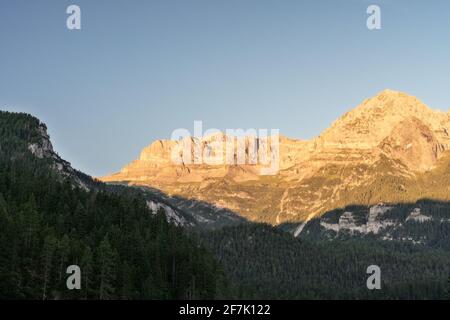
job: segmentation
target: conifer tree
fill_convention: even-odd
[[[51,280],[52,271],[52,267],[57,241],[55,237],[51,234],[45,237],[44,244],[42,254],[42,298],[43,300],[47,299],[48,290],[49,284]]]
[[[99,271],[99,282],[100,280],[99,289],[99,299],[113,299],[115,291],[116,265],[116,254],[112,248],[107,235],[106,235],[100,244],[97,254],[98,259]]]
[[[90,295],[91,290],[91,285],[93,281],[93,257],[91,248],[88,246],[84,249],[83,254],[81,259],[81,263],[80,267],[82,272],[82,285],[83,297],[84,299],[88,299]]]

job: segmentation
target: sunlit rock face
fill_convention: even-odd
[[[376,96],[366,100],[363,103],[334,122],[331,127],[321,134],[317,140],[317,144],[322,147],[350,148],[359,149],[368,149],[376,147],[384,139],[390,135],[395,127],[401,122],[406,119],[416,118],[421,121],[429,130],[435,134],[438,141],[448,149],[450,138],[448,134],[450,126],[449,114],[444,112],[433,110],[428,107],[415,97],[402,93],[390,90],[385,90]]]
[[[431,109],[416,98],[400,92],[385,90],[343,115],[319,136],[311,140],[298,140],[276,135],[278,157],[276,174],[264,175],[261,169],[267,166],[251,159],[271,154],[274,150],[273,144],[265,144],[257,138],[249,136],[241,140],[245,161],[238,163],[238,149],[227,149],[226,139],[232,139],[234,146],[238,144],[236,139],[220,133],[201,138],[187,138],[178,141],[160,140],[143,149],[139,158],[123,168],[120,172],[101,178],[105,182],[127,182],[131,184],[152,186],[170,194],[203,201],[232,210],[247,219],[274,224],[305,221],[333,209],[351,204],[373,205],[379,202],[399,202],[414,201],[424,197],[446,200],[450,192],[447,167],[450,162],[449,150],[450,144],[450,114]],[[223,160],[214,162],[218,158]]]
[[[394,127],[390,135],[382,141],[380,148],[384,151],[391,157],[399,160],[406,165],[409,169],[419,171],[425,171],[434,167],[439,157],[446,147],[446,145],[440,142],[435,132],[434,132],[420,120],[414,117],[403,120]]]

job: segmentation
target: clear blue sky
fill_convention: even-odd
[[[256,0],[149,0],[145,1],[59,0],[0,0],[0,109],[29,112],[46,122],[57,151],[77,168],[93,175],[102,175],[119,170],[122,166],[138,156],[140,150],[155,139],[169,138],[174,129],[183,127],[192,130],[194,120],[202,120],[207,128],[279,128],[283,135],[304,139],[316,136],[338,117],[363,100],[386,88],[404,91],[416,96],[432,107],[447,110],[450,106],[450,1],[387,0],[383,1],[349,0],[344,1]],[[366,27],[366,9],[371,3],[380,5],[382,12],[382,30],[370,32]],[[71,4],[80,5],[82,12],[82,31],[66,30],[66,7]]]

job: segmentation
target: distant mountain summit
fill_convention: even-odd
[[[331,125],[332,126],[321,134],[317,140],[318,143],[325,147],[353,148],[359,149],[376,147],[381,141],[393,133],[393,129],[401,122],[407,119],[415,118],[419,120],[435,134],[440,143],[447,147],[450,145],[450,138],[448,134],[448,130],[450,126],[450,121],[449,114],[444,112],[433,110],[414,97],[403,93],[390,90],[384,90],[376,96],[366,100],[359,106],[344,115]]]
[[[218,165],[175,163],[170,158],[179,141],[159,140],[144,149],[139,158],[115,174],[100,179],[105,182],[124,182],[134,185],[142,185],[157,188],[169,194],[202,201],[231,210],[250,220],[276,224],[305,221],[331,210],[349,205],[370,205],[382,202],[413,202],[426,197],[441,200],[448,200],[450,193],[450,153],[450,114],[431,109],[415,97],[397,91],[385,90],[367,100],[335,121],[332,125],[316,138],[306,141],[279,136],[279,171],[276,175],[266,176],[260,174],[260,165],[247,163],[239,165],[222,164]],[[203,150],[209,147],[214,139],[224,139],[223,135],[197,140]],[[252,146],[250,136],[246,143]]]

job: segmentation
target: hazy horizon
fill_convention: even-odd
[[[169,138],[173,129],[186,128],[192,131],[195,120],[202,120],[205,128],[254,128],[279,129],[282,135],[299,139],[309,139],[316,136],[336,119],[366,99],[385,89],[397,90],[416,96],[431,108],[447,111],[450,106],[450,62],[449,22],[450,3],[443,1],[374,1],[356,0],[339,3],[332,1],[285,1],[281,3],[272,1],[134,1],[79,1],[1,1],[0,6],[0,39],[3,49],[0,53],[0,110],[32,113],[47,124],[56,151],[76,168],[94,176],[100,176],[117,171],[124,165],[137,157],[142,148],[155,140]],[[82,14],[82,30],[70,31],[66,28],[66,8],[71,4],[80,5]],[[369,31],[366,26],[367,8],[372,3],[381,7],[382,30]]]

